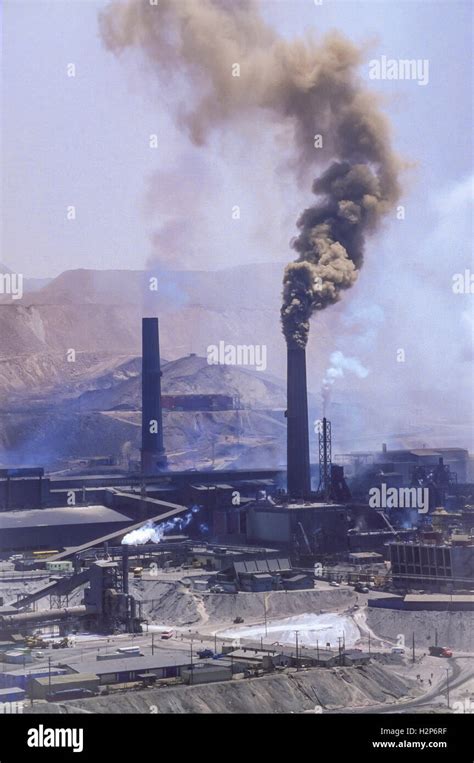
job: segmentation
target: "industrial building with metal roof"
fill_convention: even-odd
[[[104,533],[128,527],[132,522],[129,517],[110,508],[100,505],[82,506],[73,506],[0,512],[0,551],[45,548],[57,550],[87,542]]]
[[[181,669],[192,665],[192,660],[190,654],[184,651],[174,651],[170,649],[162,649],[159,653],[148,657],[129,657],[111,660],[82,661],[77,663],[71,663],[64,665],[70,673],[86,673],[98,676],[101,684],[114,683],[125,683],[131,681],[138,680],[145,674],[155,675],[159,678],[167,678],[180,675]]]

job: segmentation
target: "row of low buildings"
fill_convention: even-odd
[[[0,673],[0,703],[2,696],[11,698],[14,693],[16,699],[60,699],[64,692],[81,690],[88,696],[99,694],[110,687],[138,683],[148,686],[157,681],[178,679],[189,685],[232,680],[236,675],[249,677],[287,668],[305,668],[365,665],[370,659],[370,654],[357,650],[341,650],[337,652],[326,649],[292,648],[281,646],[263,647],[257,643],[237,648],[230,647],[217,659],[201,660],[191,659],[191,655],[186,651],[161,650],[152,656],[122,657],[115,659],[82,661],[63,664],[59,667],[22,669]]]

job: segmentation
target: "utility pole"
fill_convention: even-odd
[[[339,647],[339,664],[342,665],[342,637],[338,637]]]
[[[299,632],[297,629],[295,632],[296,649],[296,653],[297,671],[299,670],[298,647],[298,638]]]
[[[319,662],[319,640],[317,640],[317,658]]]
[[[447,707],[450,708],[449,686],[449,670],[450,669],[446,668],[447,678]]]
[[[217,631],[214,636],[214,651],[216,655],[217,653]]]
[[[151,644],[152,655],[154,655],[154,638],[155,634],[153,632],[152,634],[152,646]]]
[[[412,663],[415,663],[415,634],[413,630],[412,639]]]
[[[435,646],[439,645],[438,644],[438,631],[435,627]]]
[[[49,655],[48,660],[48,682],[49,692],[51,692],[51,659],[52,659]],[[449,707],[449,703],[448,701],[448,705]]]
[[[266,638],[268,634],[267,625],[267,608],[266,595],[264,592],[264,613],[265,633]]]
[[[190,666],[191,664],[190,679],[190,683],[192,686],[193,682],[193,639],[191,635],[191,659]]]
[[[370,633],[369,631],[368,638],[368,644],[369,656],[371,653],[371,638]]]

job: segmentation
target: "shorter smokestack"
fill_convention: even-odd
[[[167,461],[164,450],[161,396],[161,378],[158,318],[143,318],[142,323],[142,435],[141,466],[143,475],[151,475],[159,473],[166,468]]]

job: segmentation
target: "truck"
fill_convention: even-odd
[[[51,645],[40,636],[35,634],[36,635],[26,636],[25,643],[28,648],[47,648]]]
[[[55,649],[69,648],[70,646],[69,638],[65,637],[58,641],[54,641],[52,644],[52,648]]]
[[[429,646],[429,655],[434,656],[440,657],[449,658],[453,656],[452,650],[447,647],[437,646]]]
[[[198,651],[197,654],[199,659],[213,658],[214,654],[213,650],[209,649],[210,648],[206,648]]]
[[[117,648],[116,652],[122,655],[124,654],[127,655],[143,656],[141,652],[141,650],[139,646],[129,646],[127,647],[121,647]]]

